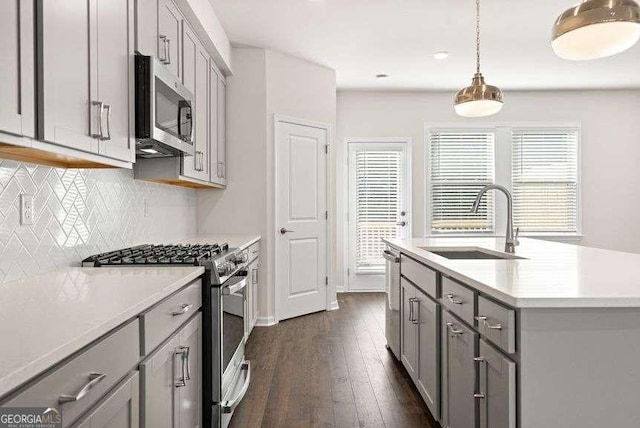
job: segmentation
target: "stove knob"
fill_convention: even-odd
[[[227,276],[231,274],[234,270],[235,269],[235,265],[233,263],[229,262],[224,262],[218,268],[220,277],[221,276]]]
[[[233,260],[235,264],[239,264],[246,263],[248,260],[248,254],[246,253],[239,253],[241,254],[236,254],[233,259]]]

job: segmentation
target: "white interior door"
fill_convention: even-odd
[[[326,176],[328,133],[328,126],[307,124],[293,120],[287,120],[277,117],[275,122],[276,130],[276,292],[277,303],[276,310],[278,321],[326,309],[327,291],[327,261]]]
[[[407,142],[387,142],[383,140],[379,142],[348,142],[349,195],[348,248],[348,291],[385,290],[385,261],[382,256],[385,247],[382,238],[407,237],[410,231],[410,202],[407,177],[408,159]]]

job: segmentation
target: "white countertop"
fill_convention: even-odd
[[[243,249],[248,247],[261,239],[260,235],[198,235],[198,236],[182,240],[177,243],[190,244],[208,244],[217,243],[219,244],[228,243],[230,248],[236,248]]]
[[[520,260],[450,260],[429,252],[420,247],[480,248],[500,252],[504,252],[504,238],[412,238],[404,240],[400,239],[384,240],[390,245],[411,254],[417,259],[437,270],[512,306],[522,308],[632,307],[640,307],[640,254],[627,253],[526,238],[520,238],[520,246],[516,247],[516,255],[525,258]]]
[[[2,350],[0,357],[0,397],[37,375],[168,296],[205,272],[203,267],[161,267],[66,268],[27,279],[0,284],[0,342]]]

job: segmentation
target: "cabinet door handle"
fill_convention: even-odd
[[[482,399],[484,408],[484,416],[481,412],[480,423],[480,428],[488,428],[488,423],[487,419],[488,415],[488,400],[486,388],[487,388],[487,362],[485,358],[481,356],[472,359],[477,363],[479,372],[478,374],[479,384],[479,391],[472,396],[476,399]],[[484,385],[484,391],[482,391],[482,385]]]
[[[103,140],[104,138],[102,122],[102,118],[103,112],[105,106],[104,102],[100,101],[93,101],[91,105],[99,107],[98,108],[98,123],[99,133],[95,133],[91,135],[94,138],[99,138],[97,139]]]
[[[257,284],[258,282],[258,268],[253,268],[252,271],[252,282],[253,284]]]
[[[179,356],[180,360],[181,374],[177,379],[174,386],[178,388],[186,386],[186,381],[190,379],[188,376],[188,370],[187,366],[189,351],[189,346],[181,346],[175,349],[175,356]]]
[[[408,300],[409,304],[409,311],[410,311],[409,315],[409,319],[412,323],[414,322],[413,315],[413,298],[409,298]]]
[[[92,372],[89,376],[89,382],[84,385],[76,395],[61,395],[58,400],[59,404],[78,401],[85,397],[91,389],[99,383],[106,378],[106,374],[102,373]]]
[[[478,316],[474,318],[478,321],[478,322],[483,324],[483,326],[489,329],[496,330],[502,330],[502,325],[499,323],[495,324],[491,324],[486,316]]]
[[[462,299],[459,298],[452,294],[447,294],[446,296],[451,303],[455,304],[462,305],[463,303]]]
[[[166,39],[167,39],[165,35],[159,35],[159,38],[162,44],[162,55],[159,59],[161,62],[166,64],[167,52],[166,43]]]
[[[106,114],[107,136],[102,138],[102,140],[111,140],[110,124],[111,110],[111,105],[109,104],[105,104],[104,106],[106,113]]]
[[[458,336],[463,334],[464,332],[463,330],[455,328],[453,323],[450,322],[446,323],[446,324],[452,336]]]
[[[177,316],[182,315],[188,312],[193,306],[193,304],[182,304],[180,309],[176,311],[173,311],[172,314],[173,316]]]
[[[167,65],[171,64],[171,48],[170,44],[171,40],[168,38],[166,38],[167,52],[166,56],[167,58],[166,63]]]
[[[202,171],[203,169],[201,165],[202,164],[202,160],[201,158],[202,152],[198,151],[196,151],[195,154],[195,160],[194,158],[195,164],[195,170],[198,171]]]
[[[413,324],[419,324],[419,307],[418,305],[418,309],[413,309],[413,321],[412,319]],[[418,303],[420,299],[416,298],[412,298],[411,300],[410,298],[410,304],[412,305],[412,309],[414,303]]]

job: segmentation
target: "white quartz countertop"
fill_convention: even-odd
[[[182,240],[178,243],[189,244],[210,244],[217,243],[219,244],[228,243],[230,248],[236,248],[243,249],[248,247],[261,239],[260,235],[208,235],[204,234]]]
[[[0,397],[37,375],[168,296],[204,273],[203,267],[161,267],[130,267],[66,268],[27,279],[0,284],[0,342],[2,351],[0,357]]]
[[[521,245],[516,248],[516,255],[525,258],[517,260],[450,260],[427,251],[421,247],[481,249],[504,252],[504,238],[412,238],[385,240],[385,242],[439,271],[505,303],[518,308],[569,308],[592,307],[640,307],[640,255],[527,238],[520,238]]]

